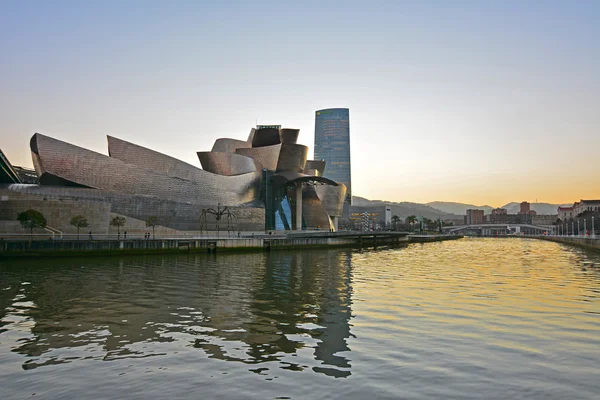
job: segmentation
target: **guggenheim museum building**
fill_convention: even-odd
[[[271,127],[251,130],[247,140],[225,138],[217,139],[211,150],[198,152],[200,168],[156,151],[114,137],[108,136],[108,156],[38,133],[31,136],[30,147],[36,174],[25,176],[22,169],[12,166],[0,150],[0,225],[5,232],[16,229],[17,214],[30,208],[40,211],[46,218],[49,227],[64,232],[73,232],[75,228],[68,223],[73,216],[82,215],[86,217],[94,233],[108,233],[110,219],[115,216],[126,217],[130,230],[145,229],[144,222],[151,216],[157,217],[159,226],[169,231],[194,231],[216,229],[216,217],[206,213],[207,209],[219,210],[226,207],[235,217],[235,231],[336,230],[346,194],[346,185],[324,177],[325,161],[307,160],[308,148],[297,143],[299,129],[279,129]]]

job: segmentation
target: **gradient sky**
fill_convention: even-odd
[[[195,151],[209,150],[218,137],[246,138],[253,124],[277,124],[301,129],[300,142],[313,147],[315,109],[338,107],[350,107],[353,194],[373,199],[424,202],[439,200],[498,206],[510,201],[572,202],[581,198],[600,198],[598,168],[600,137],[600,1],[345,1],[341,2],[219,1],[0,1],[0,146],[14,165],[32,166],[28,141],[35,131],[107,154],[106,133],[168,154],[199,166]]]

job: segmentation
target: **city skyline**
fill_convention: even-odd
[[[600,187],[593,166],[600,141],[597,106],[600,102],[600,46],[595,39],[600,33],[595,20],[600,11],[600,3],[591,1],[526,4],[519,2],[375,2],[365,6],[358,2],[291,5],[262,2],[250,5],[239,2],[217,4],[181,1],[176,6],[154,2],[58,2],[29,4],[9,0],[0,4],[0,50],[4,60],[0,67],[0,147],[14,165],[31,167],[31,155],[26,150],[30,136],[37,132],[106,154],[106,134],[124,138],[198,166],[196,153],[220,137],[227,137],[252,125],[280,124],[301,129],[299,143],[312,147],[314,139],[314,111],[327,108],[351,108],[352,194],[372,199],[419,202],[448,201],[495,206],[522,200],[564,204],[588,198],[600,198]]]

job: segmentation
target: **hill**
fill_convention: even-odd
[[[403,219],[411,215],[426,217],[432,219],[442,218],[443,219],[457,219],[462,218],[462,216],[449,213],[443,211],[424,204],[407,202],[392,202],[381,200],[371,200],[353,195],[352,201],[354,206],[365,207],[373,206],[390,205],[391,207],[392,215],[397,215]]]
[[[557,208],[562,205],[558,204],[544,203],[531,203],[530,209],[534,211],[540,215],[552,215],[557,214]],[[507,209],[509,214],[517,214],[520,210],[520,202],[512,202],[507,204],[501,207]]]
[[[467,209],[483,209],[485,214],[490,214],[493,207],[486,205],[482,206],[478,206],[470,204],[459,203],[455,202],[447,202],[436,201],[430,202],[425,204],[429,206],[447,213],[459,215],[465,215]]]

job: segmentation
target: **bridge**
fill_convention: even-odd
[[[517,224],[474,224],[470,225],[463,225],[442,227],[442,230],[447,233],[455,233],[469,231],[476,232],[481,236],[490,236],[525,233],[540,234],[549,233],[547,234],[553,233],[556,227],[551,225],[518,224]]]

